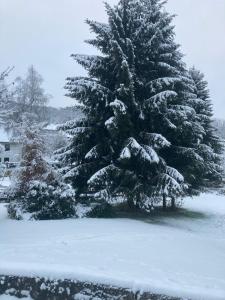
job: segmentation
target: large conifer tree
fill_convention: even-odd
[[[70,145],[58,153],[58,157],[64,164],[65,178],[71,182],[76,192],[77,201],[92,205],[100,203],[113,203],[117,196],[122,196],[131,206],[149,211],[156,202],[163,202],[166,206],[166,200],[171,199],[174,206],[176,198],[184,194],[185,190],[184,178],[182,174],[183,165],[179,162],[185,160],[192,166],[202,160],[195,147],[197,140],[202,138],[204,130],[197,120],[195,109],[187,104],[191,91],[191,82],[185,69],[179,47],[174,41],[174,29],[171,23],[173,18],[162,8],[163,4],[158,0],[121,0],[115,8],[106,5],[109,20],[108,24],[87,21],[92,31],[96,34],[96,38],[87,42],[101,50],[102,56],[73,55],[74,59],[87,70],[89,76],[69,78],[66,87],[69,91],[69,96],[77,100],[84,105],[86,117],[78,123],[70,122],[63,127],[72,137]],[[189,183],[188,176],[186,182]]]

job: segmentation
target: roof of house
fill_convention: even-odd
[[[48,130],[57,131],[58,127],[60,124],[49,124],[45,127],[43,128],[46,130]]]

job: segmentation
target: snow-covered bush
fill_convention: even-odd
[[[59,219],[71,217],[75,215],[74,206],[74,194],[70,186],[64,183],[61,178],[51,166],[43,157],[44,148],[43,141],[37,128],[24,127],[24,132],[23,139],[22,160],[19,167],[15,172],[13,179],[13,184],[10,188],[9,194],[10,202],[8,209],[9,217],[17,219],[22,219],[24,218],[40,220],[47,219]]]
[[[0,177],[1,177],[5,176],[6,170],[6,165],[2,163],[0,163]]]
[[[28,191],[24,196],[21,195],[19,199],[15,194],[14,201],[11,202],[8,207],[8,212],[10,217],[19,220],[26,218],[26,219],[43,220],[58,219],[69,218],[74,216],[73,193],[66,184],[61,184],[57,181],[51,184],[47,184],[46,182],[36,181],[32,182]]]

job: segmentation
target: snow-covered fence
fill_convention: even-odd
[[[0,295],[6,293],[10,295],[15,296],[19,298],[26,295],[30,295],[34,300],[85,300],[97,299],[106,300],[137,300],[183,300],[180,298],[170,297],[163,295],[159,295],[148,292],[149,293],[143,293],[113,286],[110,286],[85,282],[76,281],[68,280],[49,280],[42,278],[34,278],[10,276],[0,276]]]

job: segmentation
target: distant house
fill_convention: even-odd
[[[48,125],[42,129],[42,137],[44,138],[45,144],[45,154],[47,157],[48,158],[52,159],[54,156],[54,152],[60,148],[64,147],[67,142],[68,138],[66,134],[60,130],[58,130],[58,127],[61,125],[59,124],[50,124]]]
[[[56,134],[57,132],[57,130],[60,125],[61,124],[49,124],[43,128],[43,132],[45,133],[49,133]]]
[[[12,137],[11,137],[10,133],[6,132],[1,126],[0,131],[0,163],[3,163],[9,168],[13,167],[19,163],[21,159],[22,150],[22,146],[20,143],[13,141]]]

